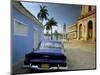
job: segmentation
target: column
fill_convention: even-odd
[[[97,22],[93,21],[93,35],[92,40],[95,41],[96,39],[96,23]]]
[[[85,22],[85,40],[88,40],[88,24],[89,23]]]
[[[77,25],[77,40],[79,40],[79,25]]]

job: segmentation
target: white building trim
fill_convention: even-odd
[[[17,36],[28,36],[28,26],[24,23],[16,19],[14,19],[14,35],[17,35]],[[18,27],[16,24],[16,23],[20,23],[20,25],[22,25],[22,26],[20,26],[20,28],[19,29],[15,27]],[[21,28],[22,27],[22,28]]]

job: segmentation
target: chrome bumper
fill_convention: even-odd
[[[60,68],[58,69],[58,67],[53,67],[47,68],[49,69],[43,68],[39,68],[39,67],[35,65],[29,66],[31,65],[23,65],[22,67],[25,69],[32,69],[41,70],[67,70],[68,68],[68,66],[64,67],[59,67]]]

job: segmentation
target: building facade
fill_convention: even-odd
[[[80,40],[91,40],[95,41],[96,39],[96,7],[94,6],[89,6],[83,5],[81,9],[81,13],[78,19],[77,24],[77,39]]]
[[[53,36],[53,40],[62,40],[63,39],[63,35],[64,34],[60,33],[55,34],[54,32]]]
[[[67,39],[71,40],[72,39],[76,39],[77,37],[77,24],[73,24],[70,28],[69,26],[70,31],[68,32]]]
[[[78,18],[76,24],[74,24],[70,27],[71,31],[68,33],[68,37],[71,39],[83,40],[87,40],[96,41],[96,7],[94,6],[82,5],[81,10],[80,16]]]
[[[34,47],[36,49],[38,47],[38,43],[43,39],[43,32],[44,28],[42,24],[26,9],[19,1],[13,1],[11,7],[12,11],[11,9],[11,24],[12,40],[12,63],[15,64],[16,64],[21,61],[24,60],[25,54],[26,54],[32,51]]]

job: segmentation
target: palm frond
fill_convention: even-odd
[[[47,8],[47,6],[44,6],[40,5],[40,10],[38,14],[37,13],[37,18],[43,22],[43,20],[47,20],[49,15]]]

